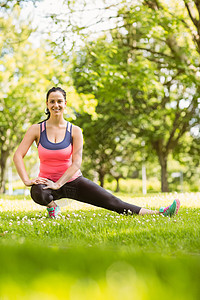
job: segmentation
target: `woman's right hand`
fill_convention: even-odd
[[[45,180],[47,179],[40,177],[35,178],[30,180],[28,180],[23,183],[27,186],[32,186],[34,184],[45,184]]]

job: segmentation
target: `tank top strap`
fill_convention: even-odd
[[[45,121],[41,123],[40,124],[40,133],[42,133],[45,129],[45,123],[44,125],[45,122]]]
[[[68,121],[67,127],[67,131],[65,131],[70,133],[70,140],[71,144],[73,144],[72,131],[72,124]]]
[[[68,121],[67,127],[67,131],[70,132],[71,135],[72,129],[72,124]]]

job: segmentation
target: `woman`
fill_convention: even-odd
[[[66,105],[66,94],[64,90],[58,87],[53,87],[47,93],[46,102],[48,117],[45,121],[31,126],[26,133],[21,143],[15,153],[13,159],[18,173],[22,180],[26,186],[31,186],[31,196],[34,201],[39,204],[47,207],[48,213],[50,218],[56,218],[60,212],[60,207],[53,201],[63,198],[70,198],[87,203],[123,214],[137,214],[141,215],[150,214],[164,214],[164,216],[171,216],[177,214],[181,202],[177,199],[169,206],[165,208],[160,208],[159,211],[142,208],[122,201],[98,185],[83,177],[80,170],[82,158],[83,139],[81,129],[77,126],[73,125],[65,120],[63,116]],[[39,176],[33,180],[29,178],[24,166],[23,159],[34,141],[35,141],[38,147],[38,151],[40,162],[40,169]]]

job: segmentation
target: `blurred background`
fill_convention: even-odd
[[[112,191],[125,193],[186,192],[200,192],[199,178],[200,130],[199,120],[200,100],[200,8],[197,1],[189,0],[142,0],[97,0],[72,0],[66,1],[0,0],[0,165],[0,193],[13,195],[29,193],[17,175],[12,160],[13,153],[30,125],[45,119],[45,102],[46,92],[53,86],[59,86],[66,90],[67,98],[66,120],[82,128],[84,137],[84,146],[82,170],[83,175]],[[36,177],[39,169],[36,145],[33,145],[25,158],[26,169],[30,177]]]

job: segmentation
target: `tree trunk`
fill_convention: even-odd
[[[0,173],[0,194],[5,193],[5,178],[6,162],[9,155],[9,151],[5,151],[1,150],[0,163],[1,168]]]
[[[159,161],[161,168],[161,191],[164,192],[169,192],[168,183],[167,165],[168,153],[169,152],[165,149],[164,148],[163,144],[163,140],[162,139],[152,142],[152,145],[153,147],[156,151],[157,155],[159,159]]]
[[[115,192],[119,192],[120,191],[119,182],[120,177],[115,177],[117,183]]]
[[[161,167],[161,191],[164,192],[169,192],[168,182],[167,169],[167,161],[168,155],[163,154],[165,153],[160,153],[159,155],[159,159]]]
[[[105,175],[103,171],[100,170],[98,173],[99,173],[99,179],[101,188],[102,187],[104,187],[104,179]]]

